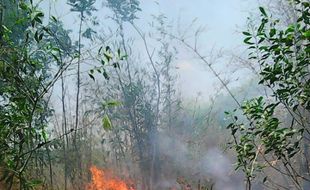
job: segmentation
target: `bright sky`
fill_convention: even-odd
[[[236,49],[242,49],[243,37],[238,31],[243,30],[250,11],[255,10],[257,5],[254,0],[157,0],[159,6],[153,5],[155,4],[148,0],[142,0],[142,8],[144,13],[161,12],[165,14],[169,19],[180,20],[184,28],[190,24],[193,19],[197,18],[197,23],[193,30],[199,26],[204,26],[205,30],[200,37],[199,49],[203,54],[208,56],[212,49],[218,50],[221,49],[225,52],[230,51],[237,53]],[[215,91],[214,86],[218,86],[218,81],[206,66],[204,66],[193,59],[193,55],[185,50],[180,53],[187,54],[178,61],[180,78],[180,87],[183,95],[190,97],[195,97],[200,91],[203,97],[208,97]],[[217,60],[219,63],[215,66],[221,73],[226,72],[224,63],[227,64],[230,60],[226,58]],[[240,78],[241,73],[236,74],[235,78]],[[194,41],[195,40],[191,40],[193,45]]]
[[[207,57],[212,49],[218,50],[223,49],[225,57],[217,60],[216,69],[227,74],[236,78],[244,78],[241,71],[233,76],[226,68],[229,61],[227,52],[237,52],[242,50],[242,46],[243,36],[236,31],[243,30],[246,22],[246,18],[249,16],[249,12],[255,10],[257,5],[255,0],[155,0],[141,0],[141,4],[142,12],[139,13],[137,23],[138,26],[146,31],[152,14],[158,15],[160,13],[165,14],[169,20],[173,20],[174,26],[179,22],[183,30],[195,19],[197,19],[195,27],[190,28],[190,31],[194,31],[199,26],[205,26],[205,31],[200,35],[200,40],[198,45],[199,49]],[[180,78],[179,85],[181,92],[184,96],[194,98],[200,92],[206,99],[215,91],[214,87],[219,85],[218,81],[206,66],[195,60],[193,54],[186,49],[182,49],[179,53],[177,64],[179,68],[178,70]],[[64,22],[65,26],[75,30],[77,26],[76,18],[72,17],[72,14],[67,14],[70,12],[65,0],[45,0],[42,7],[47,8],[49,1],[53,2],[57,2],[56,6],[52,9],[52,14],[57,13]],[[127,34],[133,31],[128,29]],[[102,16],[101,20],[104,21],[105,17]],[[192,45],[195,40],[191,39]],[[103,1],[97,0],[98,3]]]

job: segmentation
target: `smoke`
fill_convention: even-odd
[[[240,190],[244,189],[242,177],[237,175],[238,174],[233,175],[233,170],[232,163],[219,149],[215,148],[211,148],[211,149],[207,151],[207,152],[201,161],[200,165],[208,176],[211,176],[215,183],[215,189],[222,190]]]
[[[161,153],[170,165],[169,161],[173,163],[178,170],[183,170],[183,175],[191,176],[195,180],[206,179],[213,184],[213,188],[217,190],[240,190],[245,189],[243,183],[243,177],[235,172],[233,167],[233,163],[220,149],[213,147],[209,148],[204,152],[200,152],[199,156],[197,153],[193,152],[192,148],[188,142],[174,138],[166,136],[161,136],[160,141]],[[171,180],[163,181],[162,184],[166,186],[175,185],[175,181]],[[203,151],[201,147],[197,147]],[[181,177],[179,176],[173,176],[176,177]]]

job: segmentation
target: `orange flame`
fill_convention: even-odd
[[[128,186],[125,181],[121,180],[120,178],[116,177],[105,171],[99,169],[94,166],[93,165],[90,169],[92,176],[92,181],[86,186],[86,190],[135,190],[133,186],[128,187]]]

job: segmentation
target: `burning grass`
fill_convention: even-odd
[[[90,183],[86,185],[86,190],[135,190],[134,185],[127,180],[124,180],[116,176],[111,172],[106,171],[98,168],[94,166],[93,165],[90,169],[92,177],[92,179]]]

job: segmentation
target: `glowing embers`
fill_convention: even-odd
[[[94,166],[93,165],[90,169],[92,175],[92,179],[90,183],[86,186],[86,190],[135,190],[134,185],[131,183],[126,182],[128,181],[123,180],[118,177],[113,175],[112,172],[108,172],[97,168]]]

